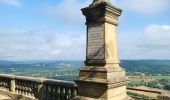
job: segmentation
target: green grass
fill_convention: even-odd
[[[170,79],[170,76],[144,76],[148,78],[161,79]]]

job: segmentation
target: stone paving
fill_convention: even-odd
[[[0,100],[11,100],[11,98],[7,96],[0,94]]]

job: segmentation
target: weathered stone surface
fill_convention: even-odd
[[[158,96],[158,100],[170,100],[170,94],[162,94]]]
[[[63,100],[69,100],[73,98],[77,95],[77,85],[73,82],[63,81],[59,80],[45,79],[39,78],[25,77],[10,75],[0,74],[0,94],[4,95],[11,98],[10,100],[54,100],[58,99]],[[48,86],[48,90],[47,88]],[[1,95],[0,97],[1,99]]]
[[[95,60],[100,59],[98,60],[103,59],[104,59],[104,36],[103,32],[104,34],[104,28],[103,30],[102,24],[98,24],[94,25],[89,25],[88,28],[88,39],[87,54],[87,59],[94,59],[92,60],[97,59]]]
[[[106,0],[94,0],[93,4],[86,8],[82,9],[83,14],[86,16],[87,34],[87,49],[86,60],[85,62],[86,66],[81,69],[80,68],[80,73],[78,78],[74,81],[78,84],[78,89],[79,93],[75,100],[128,100],[127,98],[126,91],[126,87],[125,70],[120,67],[119,64],[117,41],[117,32],[118,18],[121,14],[121,10],[113,6]]]
[[[0,94],[0,100],[11,100],[11,98],[2,94]]]

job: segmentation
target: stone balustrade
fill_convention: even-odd
[[[42,100],[69,100],[77,96],[78,91],[77,90],[77,85],[73,82],[64,81],[56,80],[45,79],[37,78],[26,77],[16,76],[12,75],[0,74],[0,93],[6,95],[10,96],[13,100],[20,100],[18,99],[27,100],[37,100],[35,99]]]
[[[162,94],[158,96],[158,100],[170,100],[170,94]]]
[[[73,82],[57,80],[47,79],[38,78],[26,77],[11,75],[4,74],[0,74],[0,94],[2,94],[8,96],[12,98],[12,100],[70,100],[78,95],[78,86]],[[128,91],[135,92],[132,94],[137,93],[134,91],[137,91],[149,93],[153,93],[154,95],[158,95],[158,100],[169,100],[169,96],[167,96],[161,95],[161,92],[157,91],[144,90],[131,88],[127,88]],[[145,100],[145,99],[141,97],[143,95],[138,96],[134,96],[129,94],[132,98],[139,99],[139,98]]]

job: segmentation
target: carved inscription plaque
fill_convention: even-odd
[[[96,60],[104,59],[104,37],[103,28],[101,24],[96,24],[98,25],[89,25],[88,28],[88,37],[87,52],[87,59]]]

